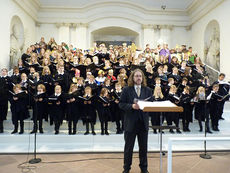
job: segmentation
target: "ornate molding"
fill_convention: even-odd
[[[88,28],[89,24],[87,23],[77,23],[77,25],[76,23],[77,27],[83,27]]]
[[[69,27],[73,24],[69,23],[55,23],[56,27],[59,28],[63,26],[65,27]]]
[[[153,25],[153,29],[155,30],[159,30],[159,28],[160,30],[159,25]]]
[[[189,25],[185,27],[186,31],[190,31],[192,29],[192,25]]]
[[[196,0],[193,4],[187,11],[187,13],[190,19],[189,22],[190,26],[191,25],[195,23],[209,13],[209,12],[218,7],[218,5],[219,5],[225,1],[226,0],[216,0],[200,1]]]
[[[142,29],[154,29],[154,25],[150,24],[142,24]]]
[[[20,8],[29,16],[35,21],[37,21],[37,16],[39,8],[37,5],[30,1],[29,1],[13,0],[14,3]]]
[[[77,26],[77,24],[75,23],[71,23],[71,27],[76,28]]]
[[[173,25],[159,25],[159,28],[162,29],[166,29],[173,30]]]
[[[142,27],[144,29],[152,29],[157,30],[166,29],[173,30],[174,26],[172,25],[160,25],[154,24],[156,25],[152,24],[143,24]]]
[[[42,23],[38,22],[35,22],[35,25],[36,27],[40,27]]]

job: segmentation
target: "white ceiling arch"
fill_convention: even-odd
[[[74,23],[89,23],[96,20],[100,20],[102,18],[114,17],[119,18],[125,18],[140,24],[160,24],[164,23],[173,24],[181,26],[187,26],[189,18],[187,15],[181,15],[185,12],[169,12],[165,13],[154,11],[146,11],[138,6],[134,6],[125,2],[124,3],[112,2],[107,2],[105,3],[99,3],[95,6],[96,5],[87,6],[86,8],[78,10],[74,9],[58,9],[54,8],[54,9],[48,7],[40,10],[38,14],[38,21],[42,23],[47,23],[51,21],[54,22],[61,22],[63,23],[72,21]]]
[[[99,9],[104,9],[100,12],[106,16],[113,12],[113,14],[118,13],[125,13],[125,9],[136,11],[139,14],[135,16],[135,11],[133,15],[127,14],[131,17],[143,24],[150,24],[158,22],[156,18],[164,18],[158,20],[166,24],[170,21],[176,25],[183,26],[187,26],[191,25],[216,7],[225,0],[124,0],[60,0],[18,0],[12,0],[15,2],[29,15],[38,23],[54,23],[59,21],[62,22],[80,22],[89,21],[95,19],[95,17],[86,14],[92,12],[91,14]],[[163,5],[167,6],[165,10],[160,7]],[[96,14],[97,17],[101,15]],[[135,18],[137,16],[140,18]]]
[[[166,9],[170,9],[185,10],[189,8],[196,0],[125,0],[127,1],[119,0],[47,0],[36,0],[41,7],[44,8],[46,7],[51,8],[86,8],[89,6],[100,4],[109,3],[113,2],[114,3],[131,4],[129,5],[137,6],[146,10],[150,10],[154,9],[154,10],[158,9],[161,10],[161,6],[164,5],[166,6]]]
[[[96,30],[92,32],[92,34],[96,34],[101,35],[99,34],[110,35],[122,35],[127,36],[125,35],[134,36],[138,36],[138,32],[135,31],[128,28],[113,26],[114,27],[109,26],[111,27],[104,27]]]

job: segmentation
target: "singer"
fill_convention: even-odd
[[[128,86],[123,89],[120,100],[119,104],[120,108],[125,111],[124,120],[124,137],[125,141],[124,154],[124,164],[123,169],[124,167],[123,173],[129,173],[131,168],[133,151],[134,146],[136,137],[137,136],[139,148],[139,156],[141,173],[148,173],[147,166],[148,166],[147,159],[147,152],[148,134],[149,118],[148,113],[141,111],[137,102],[137,100],[143,100],[147,98],[152,96],[152,92],[150,88],[146,87],[146,80],[143,72],[139,69],[135,69],[131,74],[128,80]]]

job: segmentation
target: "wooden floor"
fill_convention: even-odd
[[[33,155],[0,155],[0,173],[18,173],[22,172],[31,173],[121,173],[123,164],[123,153],[112,153],[90,154],[84,154],[46,154],[38,155],[37,157],[42,159],[42,163],[31,165],[33,164],[21,164],[33,158]],[[203,159],[199,157],[199,153],[194,153],[191,152],[187,153],[173,153],[173,173],[230,173],[230,152],[211,153],[212,159],[208,160]],[[148,153],[149,173],[159,173],[159,153]],[[137,153],[135,153],[133,157],[133,165],[130,173],[139,173],[140,171],[138,166],[139,162]],[[163,172],[166,173],[167,171],[167,153],[163,160]]]

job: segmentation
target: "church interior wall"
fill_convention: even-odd
[[[186,27],[174,27],[172,31],[171,32],[171,47],[176,47],[178,45],[184,45],[191,46],[191,30],[186,29]]]
[[[202,59],[204,58],[204,42],[205,30],[210,21],[215,20],[219,23],[220,29],[220,71],[226,74],[229,79],[230,74],[229,65],[230,67],[229,55],[230,35],[229,9],[230,5],[230,1],[226,0],[202,18],[193,24],[191,33],[192,43],[194,50],[196,50]]]
[[[37,29],[38,31],[36,35],[36,41],[39,42],[39,41],[42,36],[44,37],[46,42],[48,42],[52,36],[53,37],[54,37],[57,42],[58,40],[58,29],[55,24],[42,24],[39,26],[37,26]]]
[[[3,15],[0,16],[1,20],[1,26],[0,38],[1,36],[0,45],[1,43],[0,49],[1,53],[0,64],[1,67],[8,67],[9,63],[10,43],[10,23],[13,16],[18,16],[23,23],[25,36],[25,44],[24,49],[35,42],[39,41],[40,37],[44,36],[46,41],[49,41],[50,37],[54,37],[58,42],[60,37],[59,29],[54,22],[71,23],[71,24],[78,23],[87,23],[87,35],[85,39],[86,47],[87,48],[91,47],[93,39],[91,33],[96,30],[104,27],[113,26],[128,28],[138,33],[139,37],[135,39],[139,47],[144,48],[145,44],[144,39],[143,24],[159,25],[166,24],[171,25],[176,24],[170,32],[170,47],[174,47],[177,45],[185,44],[189,46],[191,45],[196,52],[203,58],[204,54],[204,33],[206,27],[211,20],[218,20],[220,27],[220,71],[225,73],[230,77],[230,72],[228,69],[229,64],[228,57],[228,45],[230,45],[230,25],[228,13],[229,11],[230,1],[226,0],[196,22],[192,24],[191,31],[184,27],[189,23],[187,16],[154,15],[136,6],[131,7],[128,3],[121,7],[126,10],[127,14],[119,13],[118,8],[122,6],[117,4],[110,8],[106,8],[105,12],[102,13],[98,13],[102,8],[110,6],[111,4],[98,5],[97,8],[88,7],[90,10],[83,11],[82,15],[70,18],[72,13],[67,13],[63,11],[55,15],[51,13],[47,11],[39,11],[38,16],[38,20],[44,22],[36,26],[33,16],[26,12],[18,5],[16,0],[4,0],[1,4],[0,9]],[[156,46],[161,37],[160,33],[154,31],[153,37],[152,42],[152,47]],[[72,27],[70,30],[70,34],[69,43],[76,44],[77,40],[71,38],[77,35],[76,30]],[[131,13],[140,17],[135,19]],[[46,16],[52,17],[52,14],[55,19],[47,18],[45,19]],[[179,23],[175,23],[175,21],[180,21]],[[106,13],[107,10],[111,13]],[[48,21],[53,23],[48,24]],[[106,37],[109,39],[110,36]]]
[[[8,68],[10,59],[9,54],[10,56],[10,27],[11,21],[13,16],[18,16],[22,22],[23,23],[25,40],[24,45],[24,50],[31,44],[35,42],[35,33],[36,31],[35,26],[35,22],[31,16],[30,16],[23,10],[12,0],[3,0],[4,2],[1,1],[0,10],[2,15],[0,15],[1,27],[0,38],[0,49],[1,55],[0,62],[0,66]]]

